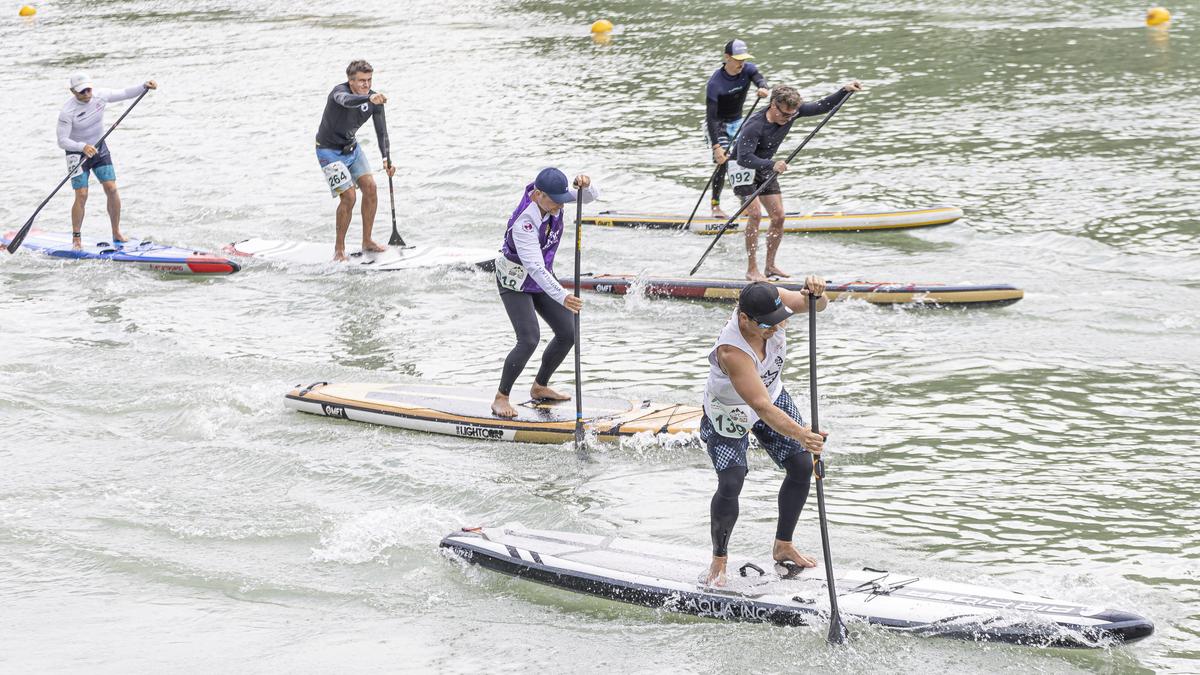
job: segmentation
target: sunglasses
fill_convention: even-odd
[[[785,111],[778,103],[773,103],[778,113],[788,119],[794,118],[800,112],[798,107],[790,112]]]
[[[83,89],[76,92],[75,91],[76,95],[86,95],[92,92],[92,88],[88,87]]]

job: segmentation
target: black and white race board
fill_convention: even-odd
[[[502,573],[603,598],[709,618],[790,625],[821,624],[828,621],[828,592],[821,568],[792,572],[770,561],[730,557],[728,586],[719,589],[701,584],[699,578],[710,562],[709,551],[670,544],[608,536],[530,529],[514,524],[496,528],[471,528],[449,534],[440,544],[462,559]],[[867,568],[857,571],[838,570],[838,604],[852,631],[859,621],[913,634],[1047,646],[1098,647],[1145,638],[1154,632],[1151,621],[1132,613],[1024,594],[1017,589],[1002,589],[930,579],[917,575]]]
[[[225,251],[235,255],[258,258],[296,265],[328,265],[345,264],[350,269],[369,271],[392,271],[443,266],[460,267],[480,266],[487,267],[491,265],[498,254],[495,250],[456,247],[434,247],[416,246],[408,247],[388,246],[385,252],[371,252],[348,249],[348,260],[344,263],[333,263],[333,242],[312,242],[259,239],[247,239],[226,245]]]

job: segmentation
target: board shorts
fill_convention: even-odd
[[[318,147],[316,151],[317,158],[325,176],[329,188],[333,197],[337,197],[346,191],[357,186],[360,177],[366,174],[371,173],[372,169],[360,144],[356,144],[353,150],[349,153],[344,153],[338,150]]]
[[[747,467],[747,450],[749,446],[749,433],[739,438],[733,438],[719,434],[714,427],[707,414],[702,417],[700,429],[700,438],[705,444],[715,470],[719,472],[734,466]],[[787,459],[794,455],[807,452],[799,441],[778,433],[762,420],[758,420],[750,429],[762,447],[775,463],[782,468]],[[785,412],[792,419],[799,424],[804,424],[800,411],[785,388],[774,401],[774,405]]]
[[[708,141],[708,148],[719,143],[724,148],[728,150],[730,146],[730,142],[735,138],[744,120],[740,118],[731,122],[721,122],[721,128],[724,132],[723,143],[721,139],[716,139],[708,138],[707,128],[705,134]]]
[[[761,172],[756,172],[754,180],[752,184],[739,186],[734,186],[734,193],[743,200],[753,194],[761,186],[766,182],[766,186],[758,196],[781,194],[781,190],[776,176],[772,176],[769,180],[764,181]]]
[[[112,162],[111,153],[106,151],[84,160],[72,174],[71,183],[72,188],[76,190],[87,188],[89,183],[90,174],[94,172],[98,181],[102,183],[116,180],[115,168]],[[71,152],[66,155],[67,165],[69,169],[77,165],[84,154]]]

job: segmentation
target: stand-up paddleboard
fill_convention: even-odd
[[[844,232],[909,229],[949,224],[961,218],[964,214],[960,208],[944,205],[896,211],[876,211],[790,212],[785,214],[784,233]],[[687,225],[687,215],[610,211],[603,211],[595,215],[583,217],[583,223],[598,226],[681,230]],[[709,217],[694,217],[688,229],[696,234],[715,235],[727,220]],[[735,231],[745,224],[744,216],[729,227],[727,233]],[[765,227],[770,223],[764,215],[761,227]]]
[[[831,301],[857,299],[874,304],[887,305],[908,304],[925,307],[948,306],[962,307],[977,306],[1003,306],[1015,303],[1024,297],[1023,291],[1007,284],[977,285],[952,285],[932,283],[911,283],[858,281],[843,283],[829,281],[826,292]],[[751,282],[734,279],[709,279],[689,277],[640,278],[633,275],[589,275],[581,276],[580,289],[619,295],[640,291],[650,296],[686,299],[721,300],[736,300],[742,289]],[[805,287],[802,279],[786,281],[776,279],[771,282],[782,288],[799,291]],[[573,288],[573,278],[559,278],[560,283],[568,288]]]
[[[699,583],[711,560],[710,551],[669,544],[596,535],[529,529],[513,524],[498,528],[467,528],[444,537],[440,545],[466,560],[492,570],[552,586],[633,604],[711,618],[788,625],[820,624],[828,621],[829,598],[824,571],[817,569],[783,568],[769,559],[729,558],[729,585],[718,589]],[[853,624],[854,619],[913,634],[1047,646],[1096,647],[1142,639],[1153,633],[1153,623],[1136,614],[1024,594],[1017,591],[942,581],[865,567],[862,571],[840,571],[836,582],[841,615]]]
[[[229,275],[241,270],[241,266],[237,263],[212,253],[157,244],[149,241],[132,240],[118,243],[86,237],[81,238],[80,250],[73,249],[71,232],[55,233],[31,230],[21,247],[59,258],[86,260],[103,260],[120,263],[127,263],[141,268],[163,273],[189,275]],[[0,243],[7,245],[15,235],[16,231],[9,231],[0,236]]]
[[[570,442],[574,437],[575,401],[528,401],[515,405],[518,417],[501,419],[491,412],[495,389],[416,384],[377,384],[351,383],[331,384],[322,382],[294,389],[285,396],[286,407],[308,413],[420,431],[488,440],[551,443]],[[644,432],[656,435],[690,434],[698,432],[702,411],[700,407],[587,396],[584,400],[583,414],[585,428],[602,440],[610,441]]]
[[[432,247],[416,246],[406,247],[388,246],[386,251],[380,252],[355,251],[348,254],[349,259],[345,264],[354,269],[388,271],[444,266],[465,267],[490,267],[498,253],[492,250],[452,247]],[[261,239],[247,239],[227,245],[224,250],[233,255],[252,257],[298,265],[333,265],[333,242],[303,242]]]

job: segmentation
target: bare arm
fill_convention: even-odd
[[[822,311],[828,306],[828,301],[824,294],[826,286],[825,280],[816,275],[809,275],[806,279],[806,288],[801,291],[796,291],[780,288],[779,293],[784,304],[795,313],[807,313],[810,295],[816,298],[816,311]]]
[[[764,422],[777,432],[801,442],[808,451],[819,454],[823,447],[823,437],[812,432],[810,427],[800,425],[781,409],[776,407],[758,374],[750,356],[736,347],[723,345],[717,349],[718,362],[723,370],[728,374],[736,392],[755,412]]]

